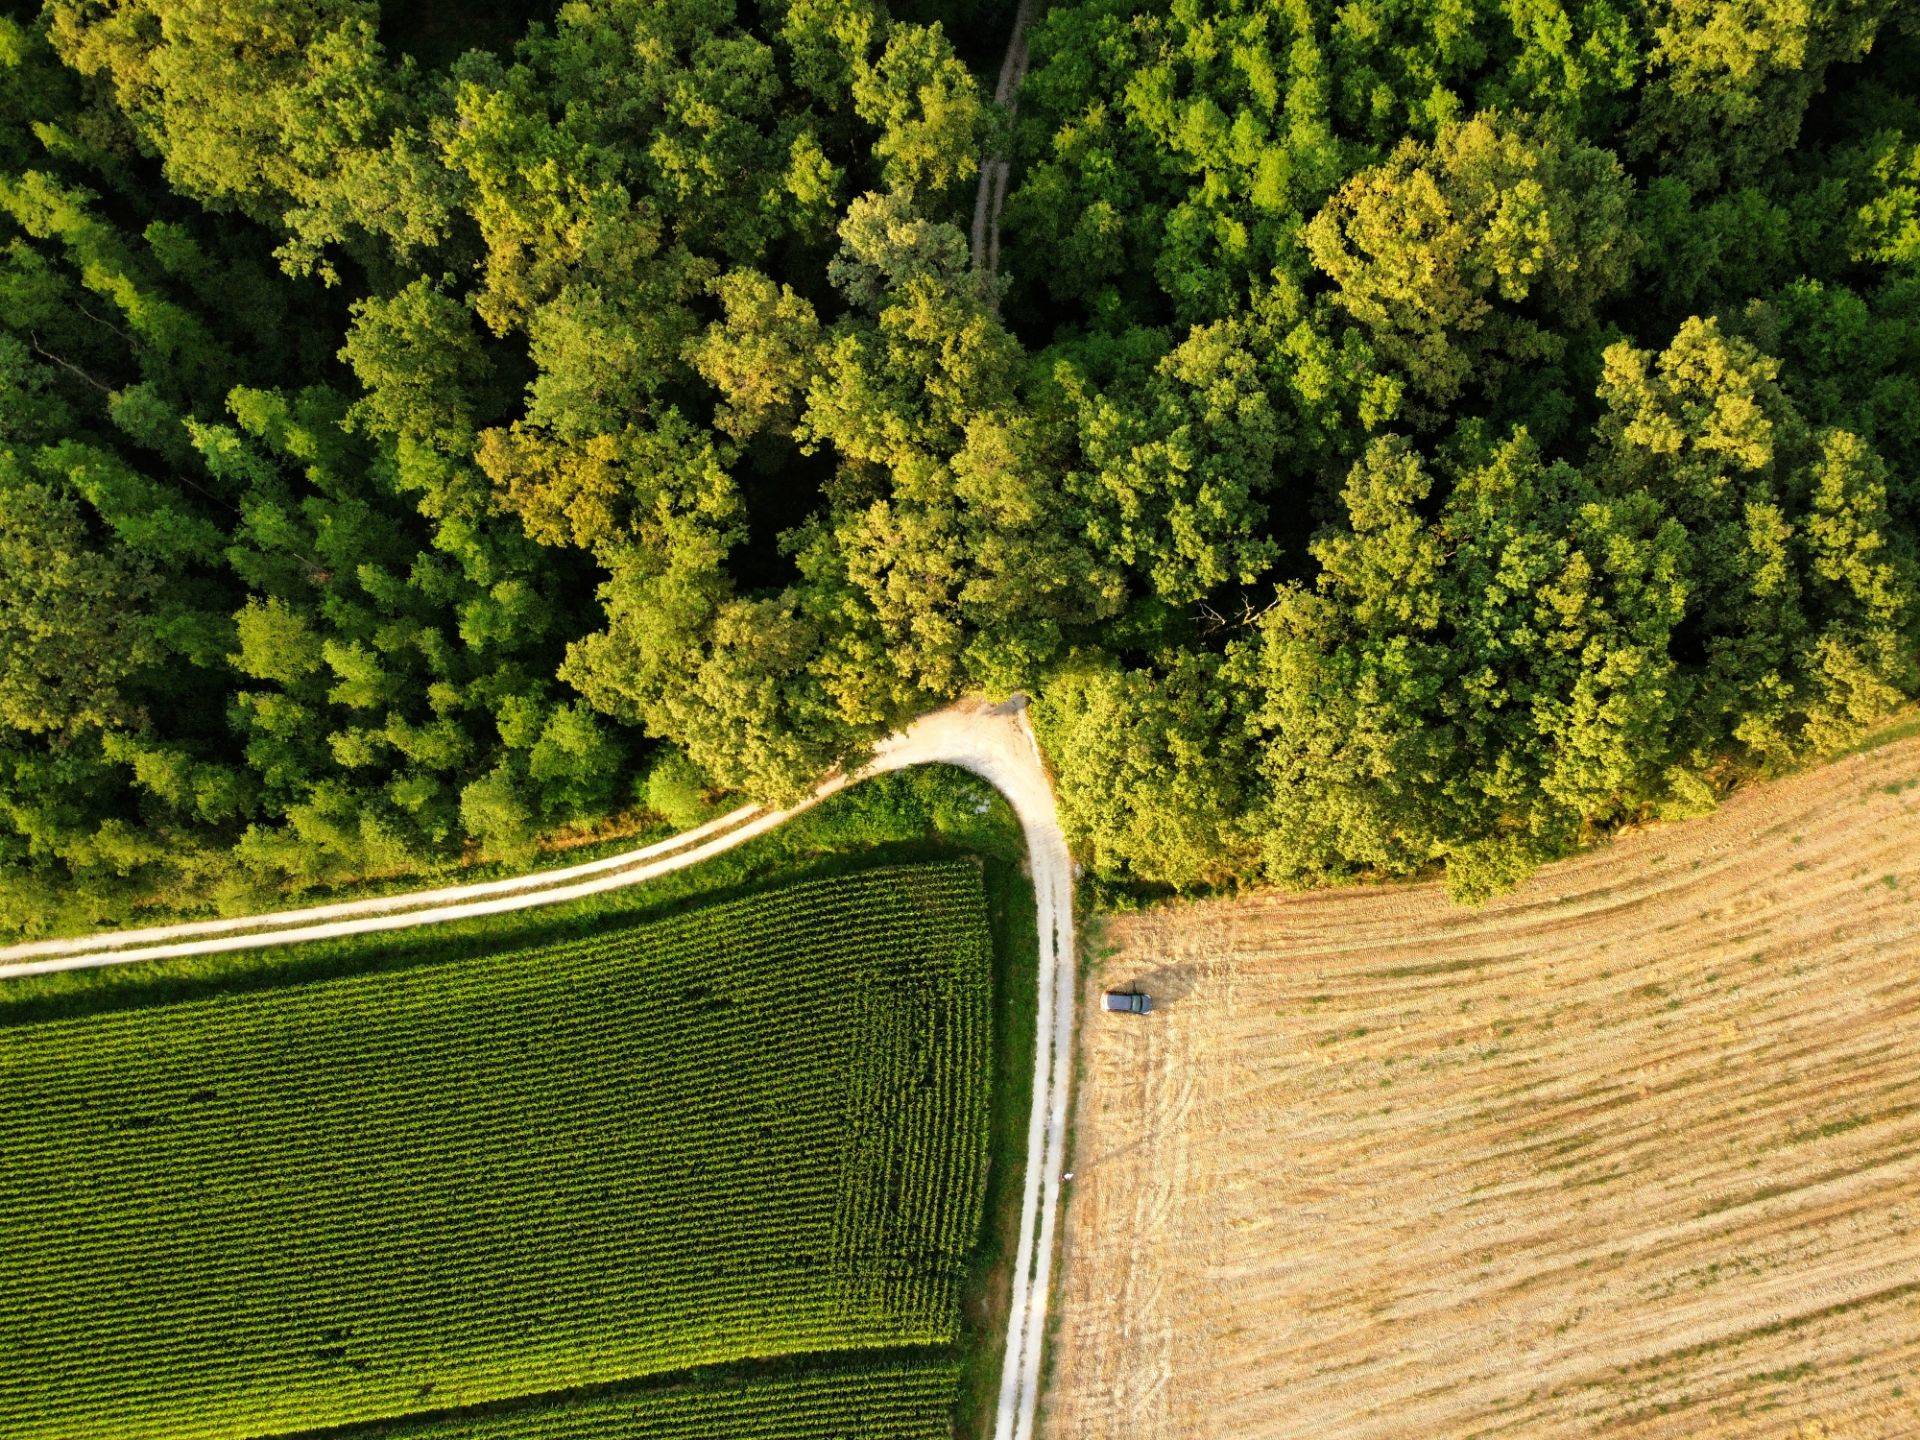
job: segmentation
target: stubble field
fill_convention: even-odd
[[[1053,1440],[1636,1437],[1879,1440],[1920,1434],[1920,741],[1906,740],[1737,797],[1710,819],[1646,829],[1556,868],[1481,910],[1452,907],[1436,887],[1386,887],[1226,902],[1113,920],[1089,988],[1139,978],[1163,1005],[1149,1020],[1086,1013],[1056,1368],[1044,1433]]]

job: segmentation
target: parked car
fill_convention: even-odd
[[[1150,1013],[1153,1007],[1151,996],[1137,991],[1106,991],[1104,997],[1104,1007],[1106,1011],[1142,1015]]]

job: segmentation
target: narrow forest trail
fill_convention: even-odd
[[[825,777],[802,801],[785,808],[744,807],[667,840],[584,864],[502,880],[292,910],[18,944],[0,949],[0,978],[274,946],[408,928],[558,904],[641,882],[700,862],[766,833],[861,780],[927,763],[955,765],[985,779],[1006,798],[1022,827],[1036,899],[1038,936],[1037,1038],[1020,1227],[995,1432],[996,1440],[1025,1440],[1033,1434],[1063,1167],[1073,1044],[1075,969],[1072,860],[1058,818],[1051,783],[1022,700],[1004,703],[962,702],[923,717],[881,744],[866,766]]]
[[[1053,805],[1050,785],[1046,799],[1049,821],[1043,831],[1028,830],[1027,839],[1039,916],[1041,962],[1036,1053],[1020,1231],[994,1432],[996,1440],[1033,1440],[1043,1379],[1042,1365],[1068,1133],[1069,1091],[1073,1065],[1075,993],[1072,912],[1073,866]],[[998,275],[1001,223],[1012,163],[1003,150],[982,159],[970,236],[970,250],[975,270],[990,282]],[[1036,10],[1036,0],[1018,0],[993,97],[1011,124],[1028,64],[1027,34]],[[1042,862],[1041,845],[1048,847],[1049,858]]]
[[[970,238],[975,269],[989,277],[997,275],[1000,247],[1000,222],[1010,174],[1010,159],[1002,153],[986,157],[981,164]],[[1025,77],[1028,61],[1027,32],[1034,15],[1036,0],[1020,0],[993,97],[996,104],[1004,109],[1010,122],[1017,109],[1018,89]]]

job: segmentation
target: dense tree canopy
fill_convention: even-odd
[[[918,711],[968,691],[1032,692],[1075,840],[1106,879],[1173,887],[1445,871],[1459,894],[1483,895],[1614,823],[1707,805],[1730,782],[1842,747],[1920,688],[1920,33],[1890,0],[1536,1],[1058,0],[1037,18],[1017,116],[990,100],[1011,0],[568,0],[462,53],[425,7],[352,0],[46,0],[0,17],[0,927],[122,918],[134,900],[197,907],[533,847],[547,834],[641,808],[681,823],[721,789],[784,798]],[[989,154],[1012,160],[998,274],[970,254],[975,182]]]

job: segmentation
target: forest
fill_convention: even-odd
[[[1071,0],[1038,6],[1016,107],[991,99],[1016,7],[1008,0],[516,0],[464,12],[445,0],[0,0],[0,930],[123,921],[135,907],[222,908],[482,857],[521,863],[550,837],[648,813],[679,824],[721,793],[787,799],[912,716],[962,694],[1030,693],[1071,836],[1101,882],[1146,891],[1440,873],[1464,900],[1489,895],[1614,825],[1706,809],[1733,783],[1842,749],[1920,691],[1920,12],[1887,0]],[[976,265],[967,234],[981,165],[1011,162],[997,268]]]

